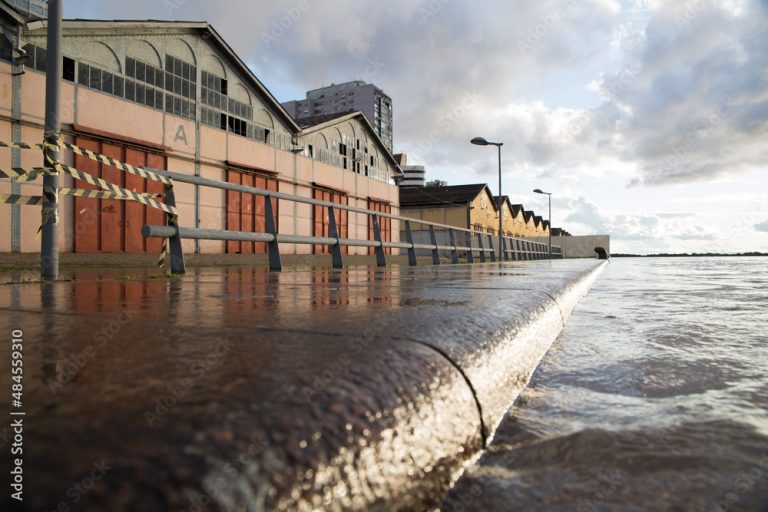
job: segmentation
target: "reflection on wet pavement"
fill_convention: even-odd
[[[26,438],[25,466],[30,476],[30,509],[54,509],[60,502],[72,506],[67,490],[100,468],[92,489],[78,502],[78,510],[140,510],[247,509],[306,510],[329,508],[365,510],[421,510],[437,505],[462,466],[483,447],[485,428],[493,428],[526,381],[573,306],[572,300],[585,292],[599,264],[594,261],[411,268],[328,270],[271,274],[260,268],[198,269],[181,279],[152,279],[116,272],[79,272],[68,283],[0,285],[2,328],[24,330]],[[6,361],[1,372],[7,381],[10,369]]]

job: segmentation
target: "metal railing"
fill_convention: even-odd
[[[171,225],[144,225],[141,232],[144,237],[169,238],[171,269],[172,273],[185,273],[185,267],[181,239],[262,242],[266,242],[270,269],[279,272],[282,268],[279,243],[323,245],[329,246],[333,268],[343,268],[342,246],[373,247],[378,267],[386,265],[386,249],[403,249],[407,251],[409,265],[417,265],[417,250],[430,250],[433,264],[437,265],[441,263],[440,251],[449,251],[452,263],[459,263],[461,251],[468,263],[474,263],[476,251],[480,262],[497,261],[496,250],[493,245],[494,235],[473,230],[345,205],[279,192],[214,180],[202,177],[157,169],[147,168],[147,170],[175,181],[226,190],[248,193],[265,197],[265,232],[250,232],[182,227]],[[284,200],[327,208],[329,237],[282,234],[278,233],[273,200]],[[340,238],[335,209],[364,214],[371,218],[374,240]],[[546,259],[549,254],[547,244],[511,237],[504,237],[502,254],[505,261]],[[404,222],[406,242],[383,241],[379,221],[380,217]],[[412,223],[427,226],[430,240],[428,244],[414,242]],[[448,232],[449,245],[442,245],[437,242],[435,228]],[[560,247],[552,246],[553,258],[563,258]],[[457,233],[464,233],[464,245],[458,245]],[[473,248],[473,240],[477,242],[477,246]]]

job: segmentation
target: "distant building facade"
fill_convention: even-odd
[[[424,187],[426,183],[425,178],[425,167],[420,165],[409,165],[405,166],[402,166],[403,176],[399,184],[402,187]]]
[[[379,137],[391,153],[393,148],[393,117],[392,100],[382,89],[362,81],[353,81],[340,84],[336,84],[308,91],[305,99],[285,102],[283,106],[294,119],[300,122],[304,118],[360,111],[366,116]]]

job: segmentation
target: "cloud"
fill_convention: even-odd
[[[757,231],[762,232],[768,232],[768,220],[761,222],[754,225],[754,229]]]

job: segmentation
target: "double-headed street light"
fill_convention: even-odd
[[[532,192],[539,194],[544,194],[548,196],[549,214],[548,223],[549,221],[549,229],[548,233],[549,237],[548,239],[549,259],[552,260],[552,237],[551,202],[551,197],[552,193],[548,192],[545,192],[540,189],[536,189]]]
[[[503,261],[503,226],[502,189],[501,158],[501,150],[502,142],[490,142],[482,137],[476,137],[470,140],[472,144],[482,146],[492,145],[497,146],[498,150],[499,181],[499,241],[498,239],[499,262]]]

